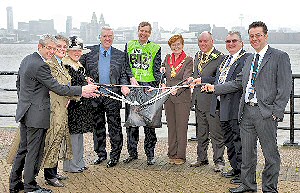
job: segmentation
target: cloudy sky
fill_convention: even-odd
[[[295,6],[295,0],[276,1],[266,0],[252,0],[248,1],[236,0],[211,0],[207,1],[195,0],[151,0],[146,1],[140,0],[86,0],[82,1],[56,0],[49,0],[45,1],[37,0],[0,0],[0,28],[6,28],[6,6],[13,6],[14,22],[14,27],[17,28],[17,21],[28,22],[29,20],[48,19],[54,19],[55,28],[59,31],[65,31],[65,23],[67,16],[73,16],[73,27],[80,28],[80,22],[90,22],[93,13],[94,11],[99,19],[101,13],[103,13],[105,20],[111,27],[115,28],[123,26],[137,26],[140,21],[158,22],[160,26],[166,29],[171,30],[177,27],[184,29],[188,29],[188,25],[192,23],[206,23],[218,26],[225,26],[228,30],[233,26],[237,26],[241,25],[240,15],[243,14],[244,19],[242,23],[246,28],[253,21],[261,20],[265,22],[269,29],[290,28],[300,32],[300,24],[298,21],[300,17],[299,6]]]

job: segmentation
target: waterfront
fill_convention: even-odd
[[[0,71],[17,71],[19,67],[21,61],[26,55],[31,53],[37,50],[37,44],[0,44]],[[300,74],[300,44],[273,44],[272,47],[280,49],[288,53],[290,57],[291,61],[293,74]],[[0,76],[0,88],[15,88],[15,84],[16,76]],[[1,101],[12,102],[17,101],[17,97],[15,92],[4,92],[0,90]],[[15,114],[16,105],[0,105],[0,114],[11,115]],[[0,127],[16,127],[17,125],[14,120],[14,118],[0,118]],[[193,57],[198,50],[198,46],[195,44],[185,44],[185,50],[187,54]],[[278,143],[281,144],[284,140],[288,139],[289,133],[288,131],[281,131],[278,133],[279,139]],[[167,44],[162,44],[162,60],[166,54],[170,52],[170,50]],[[295,94],[300,95],[300,80],[296,80],[295,85]],[[215,44],[216,48],[226,54],[225,44]],[[295,126],[299,128],[300,126],[300,116],[295,114]],[[166,130],[165,126],[161,129],[157,129],[160,136],[166,136]],[[279,124],[282,126],[288,126],[289,119],[289,115],[286,115],[283,123]],[[299,99],[295,99],[295,111],[300,111],[300,106]],[[300,132],[295,130],[295,141],[300,141]],[[245,49],[250,52],[254,52],[249,44],[245,44]],[[116,44],[114,46],[122,50],[124,49],[124,44]],[[194,127],[189,128],[189,134],[192,135],[194,134]],[[194,117],[193,112],[190,118],[190,122],[194,122]],[[288,111],[289,106],[288,104],[287,109]]]

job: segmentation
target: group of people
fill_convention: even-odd
[[[170,95],[164,104],[168,130],[168,154],[170,164],[180,165],[186,163],[187,131],[191,107],[195,105],[197,145],[197,160],[189,165],[193,167],[201,167],[209,164],[207,153],[209,141],[212,143],[213,153],[214,171],[227,178],[232,178],[230,182],[239,186],[228,190],[236,193],[240,192],[257,191],[256,175],[257,149],[257,139],[259,139],[265,158],[265,166],[262,179],[262,192],[278,192],[277,185],[280,166],[280,157],[277,146],[276,137],[277,122],[282,120],[285,107],[288,101],[291,88],[291,67],[288,55],[284,52],[268,46],[268,31],[265,23],[258,21],[249,25],[248,32],[251,46],[255,49],[255,54],[247,53],[243,48],[244,44],[240,33],[236,31],[229,32],[225,41],[229,54],[225,55],[215,48],[212,34],[206,31],[201,33],[198,38],[199,50],[193,59],[184,52],[184,38],[180,35],[174,35],[167,41],[172,53],[166,55],[164,61],[161,60],[161,46],[149,40],[152,28],[149,22],[141,22],[138,27],[138,40],[131,40],[125,46],[124,52],[113,47],[114,31],[109,27],[103,27],[100,34],[100,44],[92,46],[84,47],[81,38],[75,36],[67,38],[60,35],[56,36],[46,35],[41,38],[38,45],[38,51],[24,58],[20,66],[17,82],[18,98],[16,121],[20,122],[20,145],[12,167],[10,178],[10,192],[18,192],[23,189],[27,192],[49,193],[53,191],[39,187],[35,179],[41,166],[44,166],[44,176],[47,184],[57,187],[65,186],[61,181],[68,177],[59,174],[57,168],[59,159],[63,158],[63,171],[77,173],[82,172],[87,169],[84,159],[83,133],[93,132],[94,150],[98,155],[93,164],[98,165],[108,159],[106,148],[106,125],[107,123],[111,149],[106,167],[113,167],[118,164],[123,144],[123,139],[120,110],[123,102],[110,97],[109,93],[127,96],[137,87],[150,88],[147,92],[151,92],[151,88],[159,88],[163,92],[170,90]],[[144,148],[148,165],[155,164],[155,147],[157,140],[155,130],[160,124],[143,125],[145,135]],[[139,124],[126,127],[128,156],[122,161],[126,164],[138,159]],[[225,171],[224,150],[226,145],[231,170]],[[126,120],[130,115],[130,105],[126,105]],[[24,169],[24,182],[21,180]]]

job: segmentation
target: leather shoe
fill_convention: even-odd
[[[231,182],[229,183],[237,185],[243,184],[242,183],[239,176],[237,176],[229,181]]]
[[[24,186],[23,182],[19,182],[15,187],[14,189],[10,189],[10,193],[18,193],[20,191],[24,190]]]
[[[147,165],[154,165],[155,163],[154,157],[148,157],[147,160]]]
[[[229,188],[229,191],[232,193],[237,193],[252,192],[256,192],[256,190],[251,189],[242,185],[238,186],[240,187],[234,188]]]
[[[58,187],[64,187],[64,183],[63,185],[60,181],[59,183],[59,180],[56,178],[52,179],[46,179],[46,184],[51,186]]]
[[[98,158],[94,160],[93,164],[96,165],[100,164],[101,163],[107,159],[106,157],[98,157]]]
[[[56,177],[58,180],[65,180],[69,178],[66,176],[62,176],[64,175],[57,174]]]
[[[44,188],[40,188],[40,189],[28,192],[26,193],[53,193],[53,191],[49,189]]]
[[[239,175],[239,172],[238,172],[234,170],[230,170],[230,171],[225,172],[227,171],[225,171],[221,173],[222,176],[226,178],[231,178],[236,176]]]
[[[117,165],[118,161],[117,159],[113,159],[109,160],[107,164],[107,168],[113,167]]]
[[[82,170],[85,171],[83,170],[88,170],[88,167],[86,166],[82,167],[81,170]]]
[[[129,163],[133,161],[133,160],[137,160],[138,158],[139,157],[134,157],[130,156],[124,160],[122,161],[125,163]]]
[[[192,163],[191,162],[190,167],[198,167],[207,165],[210,163],[207,161],[200,161],[202,162],[197,161]]]

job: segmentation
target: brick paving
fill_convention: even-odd
[[[81,173],[62,173],[70,178],[64,181],[65,187],[61,188],[56,188],[45,185],[43,177],[42,169],[37,179],[40,185],[51,189],[56,193],[76,192],[89,193],[107,193],[111,192],[116,193],[146,193],[150,192],[183,193],[219,193],[228,192],[228,189],[236,186],[229,183],[229,179],[222,178],[220,174],[213,171],[212,154],[212,150],[209,146],[209,155],[210,165],[198,168],[193,168],[189,167],[189,163],[193,162],[196,158],[196,142],[189,142],[187,149],[187,162],[181,166],[177,166],[168,164],[167,149],[167,140],[163,137],[159,138],[155,154],[156,158],[156,164],[152,166],[147,166],[143,148],[143,138],[140,139],[139,150],[139,159],[127,164],[120,161],[116,167],[110,168],[106,168],[106,163],[98,165],[90,165],[97,156],[93,151],[92,134],[85,134],[85,159],[89,169]],[[300,174],[299,170],[300,164],[300,148],[284,147],[280,146],[280,152],[282,160],[279,181],[279,193],[300,193]],[[11,165],[6,163],[6,157],[16,129],[7,128],[0,130],[0,192],[8,192],[8,181]],[[257,179],[259,192],[261,192],[261,174],[264,162],[261,151],[259,148],[258,157]],[[127,156],[126,145],[124,145],[121,156],[122,161]],[[60,161],[59,170],[63,167]],[[225,168],[229,167],[228,160]],[[109,152],[109,143],[107,146]]]

